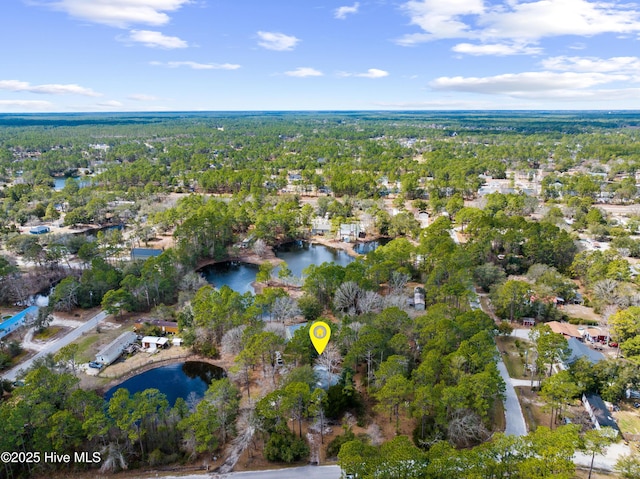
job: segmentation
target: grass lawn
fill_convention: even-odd
[[[622,432],[632,434],[640,434],[640,413],[636,410],[630,410],[628,411],[624,410],[615,413],[614,415],[617,422]]]
[[[496,339],[496,343],[510,376],[510,377],[518,379],[529,379],[531,376],[525,375],[524,360],[526,356],[526,347],[529,343],[524,340],[512,337],[498,336]]]
[[[76,341],[76,344],[78,344],[78,352],[75,360],[79,363],[83,363],[88,362],[94,360],[95,353],[91,347],[96,342],[100,339],[100,335],[96,333],[83,337]]]
[[[53,337],[59,332],[62,330],[62,326],[51,326],[36,334],[34,334],[34,340],[38,340],[43,341],[47,340]]]

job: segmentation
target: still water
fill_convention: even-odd
[[[61,191],[64,187],[67,179],[72,178],[78,183],[79,187],[85,187],[90,185],[90,179],[79,179],[79,177],[54,177],[54,191]]]
[[[223,369],[208,363],[196,361],[168,365],[141,373],[108,390],[104,396],[107,402],[119,388],[126,388],[132,395],[150,388],[154,388],[165,394],[170,405],[174,404],[177,398],[181,397],[186,400],[189,394],[193,393],[201,399],[213,380],[222,378],[224,374]]]
[[[220,288],[225,285],[242,294],[248,292],[255,293],[252,283],[255,281],[258,269],[257,265],[245,263],[228,261],[207,266],[202,269],[201,272],[207,281],[215,287]]]
[[[377,240],[359,243],[355,244],[353,248],[356,253],[364,255],[373,251],[379,247],[385,245],[392,240],[389,238],[380,238]]]
[[[297,241],[284,244],[275,249],[275,256],[285,261],[294,276],[300,278],[303,274],[303,270],[312,264],[319,265],[325,262],[334,263],[341,266],[345,266],[355,260],[344,251],[302,241]],[[258,269],[257,265],[239,262],[223,262],[204,267],[200,271],[208,282],[217,288],[227,285],[232,289],[242,294],[248,292],[255,293],[252,284],[255,280]],[[277,276],[279,268],[273,270],[273,276]]]
[[[345,267],[355,259],[348,255],[345,251],[331,248],[322,245],[301,241],[294,242],[286,243],[276,248],[275,253],[277,257],[285,261],[295,277],[299,277],[303,276],[303,270],[312,264],[319,265],[326,262]],[[277,276],[277,268],[273,273]]]

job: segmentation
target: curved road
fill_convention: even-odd
[[[19,372],[28,369],[32,365],[34,361],[47,355],[55,353],[65,346],[76,340],[86,332],[96,327],[98,323],[105,319],[108,314],[103,311],[99,311],[98,313],[83,324],[77,328],[71,331],[66,335],[48,344],[40,351],[35,355],[21,364],[13,368],[2,375],[3,378],[10,381],[15,381]]]

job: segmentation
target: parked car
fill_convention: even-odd
[[[102,369],[103,368],[103,364],[93,361],[92,361],[88,364],[90,368],[98,369]]]
[[[610,341],[609,344],[609,346],[614,348],[618,347],[618,343],[613,341]]]

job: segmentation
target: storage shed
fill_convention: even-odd
[[[39,225],[41,226],[37,226],[30,228],[29,232],[36,235],[49,233],[51,229],[47,226]]]
[[[142,348],[150,352],[154,352],[158,349],[164,348],[168,343],[168,338],[164,337],[146,336],[141,340]]]
[[[127,347],[136,342],[137,336],[135,332],[131,331],[128,331],[123,333],[117,338],[102,349],[96,356],[96,362],[100,363],[106,366],[112,363],[119,358]]]

